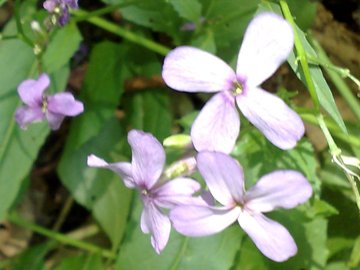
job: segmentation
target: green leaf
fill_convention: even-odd
[[[74,120],[59,166],[58,171],[63,184],[68,188],[78,203],[93,211],[94,216],[108,235],[115,249],[121,239],[126,220],[131,197],[131,192],[123,186],[117,175],[112,172],[105,170],[89,168],[86,162],[87,156],[93,153],[105,158],[110,162],[109,153],[117,160],[119,156],[115,150],[120,139],[126,137],[118,120],[114,118],[114,113],[123,91],[122,85],[126,74],[123,63],[124,56],[126,52],[125,48],[111,42],[103,42],[94,47],[81,94],[81,98],[85,104],[85,112]]]
[[[76,24],[71,23],[62,28],[58,28],[57,30],[51,38],[47,48],[43,56],[43,60],[44,68],[45,72],[50,73],[56,70],[69,63],[70,60],[79,47],[82,37],[76,25]]]
[[[197,270],[220,269],[230,269],[237,251],[240,246],[243,234],[239,226],[233,226],[227,229],[223,232],[212,236],[199,238],[187,238],[178,234],[173,230],[170,236],[169,243],[160,255],[156,254],[150,243],[150,236],[141,232],[139,222],[142,205],[138,196],[136,199],[136,208],[133,212],[131,221],[129,223],[125,241],[121,247],[118,259],[116,263],[116,270],[140,270],[147,269],[168,270],[166,269],[180,270],[197,269]]]
[[[68,270],[72,269],[81,270],[97,270],[104,269],[101,258],[99,255],[77,255],[79,256],[74,256],[63,259],[61,262],[54,270]]]
[[[201,4],[196,0],[170,0],[170,2],[173,6],[175,10],[179,13],[180,16],[192,22],[198,22],[200,18],[201,14]]]
[[[351,254],[349,264],[347,265],[352,268],[360,266],[360,236],[358,236],[356,240]]]
[[[0,7],[7,1],[5,0],[0,0]]]
[[[22,42],[18,40],[11,40],[0,43],[0,73],[2,74],[0,80],[0,112],[1,116],[0,127],[0,219],[3,219],[7,211],[15,199],[23,181],[29,172],[32,165],[37,156],[38,151],[49,131],[47,127],[46,123],[32,125],[25,131],[21,129],[15,122],[14,115],[16,108],[20,106],[21,102],[17,93],[16,89],[19,83],[28,78],[31,73],[35,63],[35,58],[30,48]]]
[[[27,249],[18,256],[16,258],[12,265],[11,269],[14,270],[21,270],[25,269],[30,270],[46,270],[45,263],[45,257],[46,255],[49,251],[49,245],[47,244],[43,244],[39,245],[34,245]]]

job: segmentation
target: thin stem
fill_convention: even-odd
[[[21,20],[20,11],[21,6],[20,1],[21,0],[16,0],[15,3],[15,8],[14,10],[16,23],[18,34],[18,38],[25,42],[27,44],[32,48],[34,48],[34,45],[30,38],[24,33]]]
[[[98,246],[70,237],[60,233],[49,230],[36,224],[30,222],[22,218],[16,213],[12,213],[8,216],[9,221],[19,226],[24,227],[30,230],[54,240],[66,245],[69,245],[81,249],[85,250],[91,253],[95,253],[107,258],[113,259],[117,258],[115,254]]]
[[[320,45],[315,39],[310,39],[313,45],[317,52],[319,59],[310,58],[310,60],[325,67],[325,70],[334,84],[349,106],[358,119],[360,119],[360,111],[359,100],[355,97],[350,89],[344,81],[342,77],[347,77],[352,78],[350,72],[346,69],[340,68],[333,65]]]
[[[87,12],[87,15],[85,16],[78,16],[75,18],[74,19],[75,22],[83,21],[88,19],[92,17],[97,17],[110,13],[123,7],[125,7],[139,2],[141,1],[137,1],[133,0],[135,1],[130,1],[123,3],[116,4],[108,6],[105,7],[91,12]],[[77,15],[77,11],[72,11],[70,12],[74,15]]]
[[[144,37],[136,34],[117,25],[102,18],[96,16],[94,17],[90,17],[85,20],[92,24],[104,29],[105,30],[115,34],[125,39],[142,46],[159,54],[165,56],[170,50],[170,49],[162,45]],[[81,10],[77,10],[74,14],[80,17],[87,17],[89,13],[85,11]]]
[[[316,91],[314,83],[313,83],[308,63],[306,53],[301,41],[297,32],[297,28],[287,3],[285,0],[280,0],[280,6],[284,15],[286,19],[291,25],[293,29],[294,35],[295,49],[296,47],[297,56],[300,62],[308,89],[316,110],[320,112],[320,104]]]
[[[68,196],[67,200],[65,202],[64,206],[61,211],[59,216],[56,221],[52,229],[55,231],[58,231],[61,227],[70,211],[74,203],[74,200],[72,196]]]

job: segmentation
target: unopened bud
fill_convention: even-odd
[[[184,149],[185,148],[190,148],[192,145],[190,136],[185,134],[177,134],[166,138],[163,142],[163,144],[165,147],[178,148]]]

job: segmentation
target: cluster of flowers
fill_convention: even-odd
[[[60,26],[64,26],[69,20],[70,16],[69,11],[70,7],[72,9],[78,9],[78,0],[47,0],[43,3],[43,7],[54,16],[52,20],[52,21],[55,25],[56,23],[60,25]]]
[[[87,162],[89,166],[109,169],[120,175],[126,187],[138,189],[144,207],[141,217],[141,231],[151,234],[151,243],[158,254],[164,249],[170,236],[171,224],[179,232],[187,236],[204,236],[220,232],[237,220],[239,224],[263,254],[274,261],[285,261],[297,252],[296,244],[287,229],[262,214],[278,208],[292,208],[309,199],[312,193],[312,189],[306,178],[301,173],[290,170],[277,170],[261,177],[255,186],[245,192],[243,171],[241,165],[229,155],[232,150],[239,135],[240,120],[236,105],[249,121],[263,133],[268,140],[281,149],[292,149],[304,133],[304,126],[299,116],[279,98],[262,89],[258,86],[274,73],[277,68],[285,61],[293,47],[293,33],[291,27],[283,18],[271,13],[262,13],[254,18],[247,28],[238,58],[236,73],[222,60],[204,51],[187,46],[179,47],[170,52],[165,59],[162,74],[167,85],[179,91],[196,92],[219,92],[209,100],[192,125],[191,134],[192,142],[197,153],[195,157],[196,167],[203,178],[212,196],[206,199],[201,194],[201,185],[192,178],[180,176],[172,180],[164,176],[165,152],[159,141],[150,134],[135,130],[129,131],[128,140],[132,150],[132,162],[109,163],[94,155],[90,155]],[[27,80],[19,85],[18,92],[25,105],[17,110],[14,117],[23,129],[30,123],[47,119],[52,129],[58,129],[65,116],[75,116],[83,111],[83,104],[75,99],[70,93],[59,93],[48,97],[44,93],[50,82],[47,74],[43,74],[36,80]],[[44,5],[50,12],[56,6],[62,9],[63,14],[67,13],[67,8],[77,6],[76,1],[47,0]]]
[[[260,178],[256,185],[245,192],[242,166],[228,154],[232,151],[239,133],[240,121],[235,102],[248,120],[255,126],[275,145],[282,149],[291,149],[304,134],[304,126],[299,116],[279,98],[261,89],[259,85],[276,71],[279,65],[285,61],[293,46],[293,34],[290,25],[277,14],[264,13],[255,17],[251,22],[245,34],[243,44],[239,53],[236,73],[224,62],[215,56],[201,50],[190,47],[179,47],[170,52],[165,59],[162,74],[167,85],[179,91],[196,92],[219,92],[205,106],[192,125],[191,136],[194,147],[197,151],[196,166],[213,198],[203,199],[200,184],[191,178],[180,176],[174,179],[167,179],[162,172],[165,162],[165,153],[161,144],[150,134],[135,130],[129,131],[128,140],[132,150],[132,162],[109,163],[93,154],[88,157],[88,166],[106,168],[118,173],[126,186],[138,190],[144,207],[141,216],[141,231],[151,234],[151,243],[158,254],[164,249],[168,241],[172,224],[177,231],[184,235],[193,237],[210,235],[222,231],[237,220],[239,224],[263,254],[274,261],[283,261],[296,254],[297,250],[296,244],[287,229],[280,224],[262,214],[278,208],[292,208],[308,200],[313,192],[308,180],[300,173],[292,170],[276,170]]]

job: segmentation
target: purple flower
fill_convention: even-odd
[[[76,9],[78,8],[78,1],[76,0],[46,0],[43,4],[43,6],[48,12],[56,14],[57,18],[57,22],[58,22],[60,26],[64,26],[69,20],[70,15],[69,14],[69,8]]]
[[[159,180],[162,173],[165,162],[165,153],[161,144],[150,134],[135,130],[131,130],[128,135],[128,141],[132,150],[132,163],[126,162],[108,163],[94,155],[90,155],[87,162],[89,166],[105,168],[109,169],[120,175],[123,180],[125,185],[129,188],[136,188],[140,193],[144,208],[141,217],[141,230],[145,233],[151,233],[151,243],[157,253],[160,253],[165,247],[169,238],[171,227],[170,219],[163,212],[160,208],[172,208],[177,205],[197,202],[197,198],[190,197],[192,194],[200,189],[200,184],[193,180],[188,178],[179,178],[166,182],[160,182]]]
[[[198,151],[211,150],[228,153],[232,151],[239,133],[240,121],[235,102],[248,120],[262,132],[268,140],[281,149],[288,149],[293,148],[304,133],[304,126],[299,116],[292,110],[279,98],[261,89],[259,85],[272,75],[276,70],[287,58],[293,47],[293,33],[291,27],[283,18],[271,13],[262,13],[254,18],[247,28],[237,61],[236,73],[222,60],[211,54],[196,48],[185,46],[179,47],[171,51],[165,58],[162,75],[167,85],[179,91],[194,92],[220,92],[209,100],[194,122],[191,131],[191,136],[195,147]]]
[[[294,255],[297,251],[296,244],[287,229],[280,224],[266,217],[261,213],[271,211],[277,208],[292,208],[305,201],[312,195],[312,188],[304,176],[296,171],[286,170],[278,170],[261,177],[257,184],[246,192],[244,188],[243,173],[241,166],[233,159],[224,153],[203,151],[199,153],[197,157],[198,168],[213,196],[222,206],[180,206],[173,209],[169,214],[174,227],[177,231],[187,236],[204,236],[220,232],[237,220],[244,230],[263,254],[274,261],[283,261]]]
[[[56,130],[59,128],[65,116],[75,116],[83,112],[84,108],[82,102],[76,101],[71,93],[59,93],[49,96],[44,95],[44,92],[51,82],[47,74],[41,74],[37,80],[33,80],[31,79],[23,81],[18,87],[18,93],[21,99],[26,105],[17,109],[15,115],[15,119],[22,129],[27,129],[28,124],[41,121],[47,118],[51,129]]]

